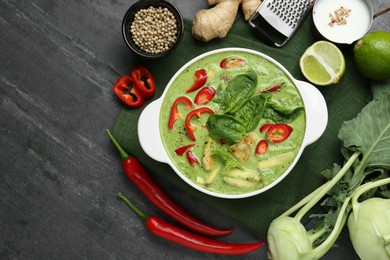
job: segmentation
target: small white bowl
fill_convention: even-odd
[[[275,60],[268,56],[259,52],[252,50],[240,48],[224,48],[205,53],[193,59],[187,63],[180,69],[176,73],[169,82],[162,96],[148,105],[141,113],[138,124],[138,134],[141,146],[147,155],[157,161],[169,164],[178,175],[182,179],[192,187],[206,194],[216,197],[230,199],[244,198],[256,195],[264,192],[275,186],[289,174],[297,162],[306,146],[316,141],[322,135],[326,128],[328,120],[328,112],[326,103],[324,98],[318,89],[312,85],[306,82],[297,80],[279,63]],[[230,51],[245,52],[260,56],[274,64],[278,67],[293,81],[301,95],[304,103],[306,118],[306,126],[305,135],[300,150],[289,168],[278,178],[270,184],[258,190],[241,194],[224,194],[211,191],[199,186],[190,180],[176,167],[167,154],[163,145],[163,142],[160,136],[159,121],[161,105],[168,90],[177,77],[189,66],[195,62],[209,55],[222,52],[232,52]]]
[[[341,44],[351,44],[365,35],[369,30],[372,24],[374,15],[372,6],[369,0],[317,0],[314,5],[312,11],[313,15],[312,16],[315,27],[320,36],[334,43]],[[341,8],[349,11],[347,16],[336,16],[335,11]],[[337,22],[332,22],[332,18],[337,18],[337,17],[345,19],[345,24],[337,24]]]

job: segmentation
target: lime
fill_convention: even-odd
[[[345,60],[343,55],[339,48],[332,43],[325,41],[317,41],[306,50],[300,59],[300,67],[303,74],[307,80],[316,85],[325,86],[337,83],[340,79],[344,73],[345,69]]]
[[[377,80],[383,80],[390,79],[390,32],[380,31],[372,32],[367,34],[355,43],[354,48],[354,61],[357,68],[360,73],[366,77],[370,79]]]

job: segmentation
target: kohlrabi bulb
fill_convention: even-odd
[[[312,245],[310,241],[306,230],[304,227],[297,219],[289,217],[281,217],[274,219],[269,228],[267,238],[268,244],[271,256],[273,260],[301,260],[305,259],[304,254],[312,250]]]
[[[356,252],[362,260],[390,260],[390,199],[372,198],[359,203],[358,203],[353,206],[353,210],[348,220],[348,227],[351,241]]]

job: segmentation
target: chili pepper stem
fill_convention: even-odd
[[[124,160],[130,157],[131,156],[127,153],[126,152],[120,145],[108,129],[106,129],[106,131],[110,139],[115,146],[119,152],[122,159],[123,160]]]
[[[118,194],[119,198],[121,198],[132,210],[134,212],[145,222],[149,217],[150,216],[146,214],[139,210],[125,195],[120,192]]]

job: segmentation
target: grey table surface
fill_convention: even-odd
[[[111,0],[54,1],[42,0],[21,1],[17,0],[0,0],[0,212],[0,259],[221,259],[267,259],[266,247],[245,256],[225,256],[208,254],[192,251],[161,239],[147,232],[141,221],[117,199],[116,192],[128,190],[128,183],[122,178],[113,178],[113,175],[122,175],[120,160],[108,141],[104,129],[113,127],[122,105],[113,95],[111,86],[118,76],[127,73],[136,61],[129,49],[125,46],[120,33],[122,18],[128,7],[135,1]],[[243,227],[217,212],[208,205],[188,196],[172,185],[161,180],[162,187],[176,200],[196,215],[216,225],[233,227],[236,231],[226,239],[232,242],[250,242],[258,240]],[[203,0],[193,1],[168,0],[175,4],[187,19],[192,19],[197,10],[208,7]],[[347,245],[343,250],[335,248],[323,259],[357,259],[352,249]],[[143,210],[152,213],[157,211],[138,191],[126,194]],[[371,29],[390,30],[389,15],[376,18]],[[376,12],[389,6],[389,1],[372,1]]]

